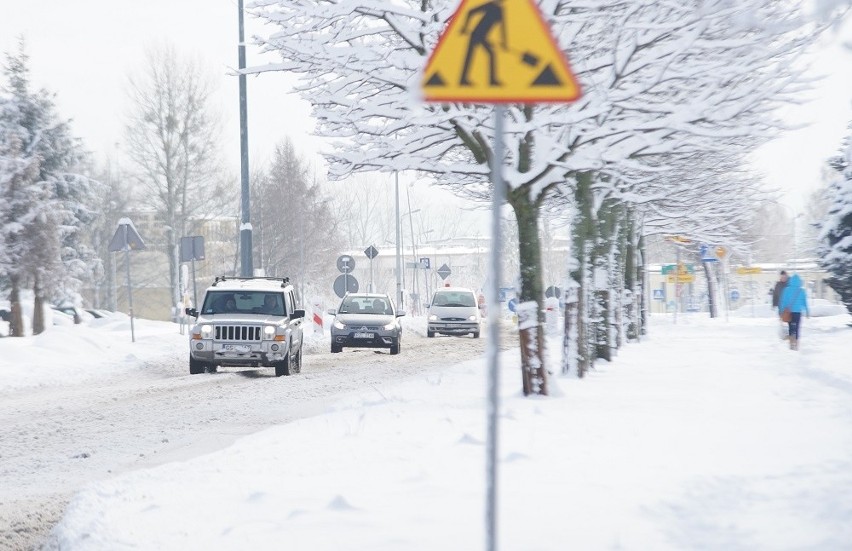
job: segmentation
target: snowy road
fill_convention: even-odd
[[[188,376],[185,347],[174,346],[160,360],[137,371],[107,376],[80,384],[25,389],[0,395],[0,538],[0,548],[21,549],[37,545],[60,517],[70,496],[84,485],[122,472],[201,455],[227,446],[239,437],[272,426],[321,413],[336,399],[372,387],[381,395],[380,386],[484,355],[486,339],[444,337],[432,339],[408,331],[400,356],[390,356],[387,351],[345,349],[341,354],[320,353],[306,354],[302,374],[275,379],[271,370],[225,369],[216,374]],[[514,346],[517,338],[507,333],[501,342],[504,348]]]

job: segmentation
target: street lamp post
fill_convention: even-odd
[[[247,121],[247,102],[246,77],[243,71],[246,66],[246,61],[244,37],[244,19],[243,0],[238,0],[239,22],[238,65],[240,72],[239,77],[240,138],[241,160],[241,211],[240,240],[241,264],[240,273],[242,277],[253,277],[252,244],[252,230],[250,222],[250,208]]]
[[[403,310],[402,281],[401,241],[400,218],[399,187],[398,170],[395,174],[395,209],[396,231],[396,267],[397,309]]]
[[[410,228],[411,242],[413,262],[415,263],[418,261],[413,226],[413,214],[420,212],[420,209],[411,210],[410,195],[407,194],[408,208],[408,212],[403,214],[403,217],[408,216]],[[417,300],[415,300],[414,309],[414,314],[419,314],[419,279],[416,265],[413,269],[414,270],[413,287],[413,293]]]

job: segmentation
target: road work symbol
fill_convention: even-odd
[[[503,86],[497,78],[496,55],[488,37],[492,29],[499,25],[501,33],[501,45],[504,50],[508,50],[506,35],[506,27],[503,17],[502,5],[504,0],[491,0],[467,12],[464,26],[461,31],[463,35],[467,34],[472,19],[481,13],[481,17],[471,33],[464,62],[460,83],[463,86],[470,86],[469,73],[473,56],[477,47],[483,48],[489,59],[489,82],[491,86]]]
[[[428,61],[423,77],[422,87],[426,101],[442,102],[517,103],[559,102],[573,101],[580,97],[580,89],[564,55],[557,45],[536,4],[531,0],[464,0],[449,21]]]

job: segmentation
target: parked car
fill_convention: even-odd
[[[405,312],[396,311],[395,305],[387,294],[379,294],[361,293],[359,294],[347,294],[342,300],[338,309],[328,311],[335,317],[331,326],[331,353],[340,353],[344,347],[371,348],[389,348],[391,354],[399,354],[401,349],[402,327],[399,318],[405,316]]]
[[[70,316],[75,324],[91,321],[95,317],[84,309],[71,305],[64,304],[62,305],[51,305],[51,308],[56,312],[60,312]]]
[[[275,376],[285,376],[301,371],[304,310],[296,308],[294,290],[288,278],[244,278],[219,276],[206,291],[201,309],[187,308],[185,313],[196,318],[195,324],[190,330],[190,348],[189,369],[191,374],[216,371],[217,366],[275,367]]]
[[[430,303],[427,327],[427,337],[433,338],[436,333],[447,335],[465,335],[470,334],[475,338],[479,338],[481,327],[481,314],[475,293],[470,289],[458,287],[444,287],[435,292]]]

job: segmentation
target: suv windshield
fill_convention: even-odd
[[[355,296],[350,295],[343,299],[339,309],[339,314],[352,314],[356,313],[365,314],[371,314],[390,315],[394,313],[390,302],[387,297]]]
[[[432,305],[434,306],[449,307],[476,307],[476,301],[472,292],[466,291],[440,291],[435,294]]]
[[[262,314],[285,316],[283,298],[282,293],[277,293],[265,291],[226,291],[208,291],[200,314],[212,314],[233,313]]]

